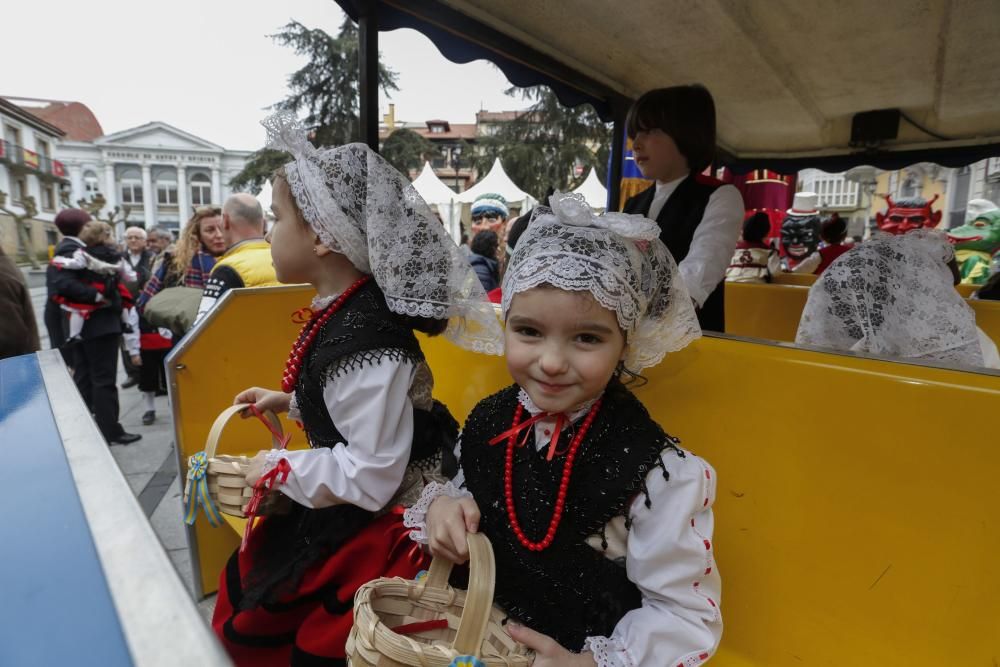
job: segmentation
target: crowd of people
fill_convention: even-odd
[[[355,591],[377,576],[416,577],[432,554],[460,563],[468,559],[467,533],[488,535],[496,560],[495,600],[510,617],[509,636],[534,651],[536,667],[700,664],[714,653],[722,636],[721,585],[712,540],[716,471],[657,424],[630,388],[643,372],[708,331],[725,332],[724,279],[765,282],[784,268],[777,251],[765,242],[770,222],[745,214],[737,189],[701,175],[714,158],[715,104],[706,88],[696,85],[650,91],[633,104],[626,121],[638,167],[655,184],[627,201],[623,213],[596,214],[579,195],[554,193],[532,211],[513,219],[503,197],[487,193],[472,203],[471,242],[457,246],[403,175],[362,144],[316,149],[292,114],[268,118],[269,147],[292,156],[272,177],[274,227],[265,235],[264,215],[254,197],[237,193],[221,206],[197,208],[175,242],[166,230],[129,227],[118,249],[106,225],[73,208],[56,216],[62,236],[49,269],[45,324],[109,444],[139,440],[119,424],[116,372],[119,356],[145,400],[144,425],[156,421],[154,397],[165,390],[164,358],[187,329],[206,318],[227,289],[304,282],[316,288],[309,319],[291,348],[280,388],[249,387],[232,402],[287,414],[301,425],[311,448],[299,451],[265,450],[254,455],[245,477],[249,486],[267,478],[287,506],[265,517],[221,572],[212,626],[238,665],[343,665]],[[799,342],[828,348],[945,361],[965,367],[1000,362],[954,287],[957,270],[950,244],[924,229],[846,246],[846,224],[836,217],[821,222],[823,248],[793,261],[821,272],[803,314]],[[504,355],[512,384],[479,401],[462,427],[432,395],[433,375],[414,332],[441,336],[470,351]],[[27,327],[4,335],[19,349],[37,348],[37,331]],[[31,309],[25,288],[0,295],[17,309]],[[426,550],[398,548],[408,537]],[[0,256],[0,275],[12,269]]]
[[[141,434],[126,432],[119,419],[118,361],[120,357],[126,378],[121,389],[137,387],[143,398],[142,425],[152,425],[156,419],[155,397],[167,394],[164,359],[176,343],[232,287],[277,285],[265,236],[265,220],[260,204],[251,195],[235,194],[221,207],[197,207],[176,240],[168,228],[127,225],[122,244],[116,243],[111,225],[93,218],[83,209],[60,210],[54,221],[61,235],[46,272],[47,293],[43,319],[52,349],[59,349],[85,402],[108,444],[128,445],[141,439]],[[0,319],[0,358],[33,352],[40,348],[37,324],[25,279],[12,260],[0,251],[0,301],[11,316]]]

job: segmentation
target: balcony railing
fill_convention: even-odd
[[[51,180],[66,181],[66,170],[62,163],[8,141],[0,141],[0,161],[14,169],[34,173],[39,176]]]

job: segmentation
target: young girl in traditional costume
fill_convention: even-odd
[[[510,615],[509,634],[536,651],[535,666],[582,665],[655,667],[700,664],[713,654],[721,635],[720,582],[711,547],[716,474],[704,460],[684,450],[653,419],[622,381],[660,362],[667,352],[682,348],[701,334],[691,300],[654,222],[637,215],[611,214],[595,216],[580,197],[558,194],[551,199],[552,210],[536,214],[519,241],[504,279],[502,309],[506,320],[505,355],[514,384],[477,404],[466,422],[458,449],[460,472],[448,484],[431,483],[403,519],[414,539],[428,543],[432,553],[460,562],[467,558],[466,532],[482,531],[491,540],[496,560],[496,603]]]
[[[442,334],[468,348],[499,354],[503,337],[496,316],[468,263],[411,185],[379,156],[360,143],[317,151],[292,115],[278,115],[266,121],[271,147],[289,152],[294,158],[274,177],[272,209],[277,219],[269,239],[277,277],[284,283],[311,283],[317,290],[311,317],[292,348],[279,392],[253,387],[236,396],[235,402],[288,413],[302,425],[312,449],[300,451],[267,450],[254,457],[246,480],[253,485],[263,474],[276,477],[278,491],[292,501],[288,513],[269,514],[251,534],[246,549],[234,554],[222,574],[213,627],[239,665],[344,665],[354,593],[361,584],[380,576],[414,576],[422,563],[410,552],[397,506],[417,499],[426,479],[440,473],[442,443],[453,445],[458,424],[431,397],[433,380],[413,330]]]

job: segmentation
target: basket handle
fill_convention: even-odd
[[[218,442],[227,424],[232,418],[248,408],[252,404],[236,404],[225,409],[219,414],[212,426],[206,441],[205,450],[206,458],[210,459],[215,456]],[[280,421],[273,411],[268,410],[261,412],[273,426],[275,431],[279,434],[283,434],[283,428]],[[281,440],[272,432],[272,441],[275,448],[281,448]]]
[[[452,647],[461,655],[479,656],[491,613],[493,603],[495,582],[495,563],[492,547],[487,537],[480,533],[467,533],[470,558],[468,590],[458,629]],[[432,561],[424,584],[425,588],[445,589],[453,566],[451,562],[441,557],[435,557]]]

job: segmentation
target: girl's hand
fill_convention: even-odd
[[[468,560],[469,556],[466,533],[477,533],[480,516],[480,512],[476,503],[471,497],[455,498],[440,496],[431,503],[426,515],[426,530],[429,539],[428,544],[433,555],[443,557],[455,563],[461,564]]]
[[[536,653],[531,667],[596,667],[596,663],[590,652],[576,653],[567,650],[552,638],[511,621],[506,627],[507,633],[516,641],[533,650]]]
[[[288,412],[291,399],[291,394],[257,387],[252,387],[239,393],[234,400],[234,405],[245,403],[253,404],[262,412],[267,410],[271,410],[277,414]],[[252,416],[250,413],[245,411],[241,416],[245,418]]]
[[[261,450],[251,460],[246,475],[246,481],[249,486],[254,486],[263,474],[263,470],[266,459],[267,450]]]
[[[137,366],[137,367],[142,365],[142,360],[140,355],[132,355],[131,357],[131,361],[133,365]]]

